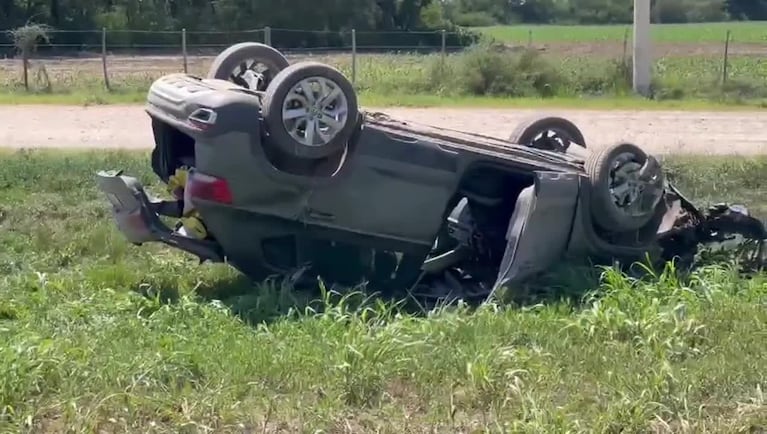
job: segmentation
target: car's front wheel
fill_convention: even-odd
[[[591,184],[591,215],[599,227],[611,232],[627,232],[637,230],[649,223],[655,214],[657,205],[662,198],[664,178],[660,166],[639,147],[630,143],[618,143],[591,154],[585,162],[585,169]]]

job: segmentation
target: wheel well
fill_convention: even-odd
[[[492,163],[481,163],[473,166],[464,173],[446,211],[445,224],[441,232],[444,236],[447,224],[447,217],[464,197],[468,203],[476,229],[489,243],[488,247],[494,252],[494,256],[500,260],[506,245],[505,235],[517,202],[520,193],[526,188],[534,184],[534,177],[532,173],[525,173]]]
[[[467,197],[469,202],[489,207],[501,206],[510,208],[508,211],[510,216],[520,191],[534,184],[534,177],[532,173],[524,173],[495,164],[489,163],[478,163],[466,170],[459,183],[458,188],[451,202],[457,203],[463,197]]]
[[[338,152],[325,157],[317,158],[302,158],[289,154],[274,143],[274,137],[264,134],[261,138],[261,145],[268,163],[277,170],[294,175],[307,177],[328,178],[336,176],[351,158],[356,150],[364,122],[364,117],[358,114],[355,130],[344,148]]]

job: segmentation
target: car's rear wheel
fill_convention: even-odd
[[[658,190],[659,178],[663,176],[658,166],[647,167],[648,156],[641,148],[630,143],[619,143],[592,153],[585,163],[585,169],[591,184],[591,214],[598,226],[611,232],[625,232],[637,230],[650,222],[654,216],[656,206],[661,198]],[[652,173],[642,173],[643,169]]]
[[[572,122],[561,117],[553,116],[534,116],[526,119],[519,123],[508,139],[510,142],[539,149],[550,150],[565,152],[569,147],[573,143],[584,148],[586,147],[585,140],[583,134],[577,126]]]
[[[245,42],[230,46],[215,58],[208,71],[207,77],[230,81],[242,87],[257,91],[265,91],[270,83],[278,73],[289,66],[289,61],[277,50],[265,44],[250,42]]]
[[[356,93],[350,81],[339,71],[331,66],[316,62],[299,62],[284,69],[278,74],[267,89],[262,102],[262,111],[270,141],[283,152],[294,157],[312,159],[322,158],[339,153],[346,147],[356,128],[359,114]]]

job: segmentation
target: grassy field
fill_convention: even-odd
[[[639,108],[659,108],[674,107],[707,108],[727,106],[760,107],[767,106],[767,44],[732,44],[730,51],[727,83],[722,84],[723,45],[706,42],[660,44],[655,47],[654,95],[650,102],[631,97],[630,67],[620,59],[631,58],[621,42],[611,39],[612,26],[605,31],[605,41],[580,41],[588,35],[598,35],[597,30],[572,26],[572,38],[563,31],[557,43],[534,41],[533,48],[540,55],[533,60],[510,48],[503,52],[482,48],[444,58],[438,55],[392,54],[358,55],[354,69],[351,54],[299,55],[291,56],[291,61],[310,59],[322,61],[337,67],[354,80],[364,104],[380,106],[486,106],[505,107],[528,106],[565,106],[607,108],[635,105]],[[53,103],[102,104],[120,102],[143,102],[149,84],[163,74],[183,71],[182,60],[179,56],[110,56],[107,61],[111,91],[106,91],[100,58],[35,59],[30,74],[32,92],[26,92],[21,84],[20,62],[13,60],[0,60],[0,103]],[[189,72],[203,76],[213,58],[209,57],[189,57]],[[544,30],[544,35],[557,35],[556,30]],[[750,30],[752,24],[738,24]]]
[[[229,432],[425,433],[430,432],[759,432],[767,427],[767,402],[765,398],[767,355],[767,280],[764,275],[743,279],[725,265],[712,265],[680,279],[670,270],[637,282],[608,269],[598,283],[599,269],[577,278],[563,271],[548,291],[517,299],[517,305],[454,306],[419,312],[351,294],[297,294],[278,283],[253,286],[224,265],[197,265],[189,257],[155,246],[135,247],[126,243],[113,227],[105,201],[94,189],[92,174],[98,169],[119,167],[139,177],[158,193],[162,192],[148,169],[148,153],[109,152],[75,153],[21,151],[0,153],[0,337],[0,432],[169,432],[178,433]],[[759,205],[756,213],[767,216],[765,205],[756,202],[767,184],[767,158],[710,160],[687,158],[665,162],[682,187],[701,204],[730,199]]]
[[[513,26],[502,26],[482,27],[474,28],[499,40],[516,43],[528,41],[531,33],[534,42],[568,42],[579,43],[622,42],[627,31],[631,38],[632,25],[587,25],[577,26],[555,25],[515,25]],[[725,22],[723,23],[663,24],[652,25],[651,30],[653,41],[659,43],[723,43],[728,29],[731,33],[734,42],[741,43],[767,44],[767,22]]]

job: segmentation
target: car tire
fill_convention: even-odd
[[[638,174],[638,169],[644,166],[648,158],[647,154],[639,147],[630,143],[617,143],[589,155],[585,162],[585,170],[591,185],[591,215],[598,226],[611,232],[626,232],[638,230],[650,222],[655,214],[655,204],[649,209],[640,209],[637,213],[629,214],[619,205],[611,190],[614,186],[614,171],[623,168],[619,162],[618,158],[624,158],[635,167]],[[644,190],[639,190],[638,196],[630,203],[645,200]],[[642,181],[630,180],[634,185],[641,187]]]
[[[319,62],[298,62],[281,71],[268,87],[262,100],[262,113],[270,141],[282,151],[293,157],[312,159],[324,158],[338,153],[346,147],[357,127],[359,111],[356,93],[350,81],[337,69]],[[316,95],[312,90],[312,100],[320,98],[315,107],[304,95],[302,84],[309,85],[323,83],[320,91],[327,90],[327,94]],[[318,128],[313,128],[310,136],[306,127],[310,125],[319,127],[323,125],[328,128],[324,137]],[[286,118],[288,109],[298,117]],[[335,118],[329,115],[328,107],[339,112],[332,114]],[[335,125],[325,122],[318,121],[318,119],[333,120]],[[323,106],[322,98],[335,96],[325,101]],[[318,137],[321,143],[314,143]]]
[[[264,44],[252,42],[244,42],[230,46],[215,58],[208,71],[207,78],[231,81],[243,87],[249,88],[248,84],[236,73],[241,74],[254,65],[260,63],[266,67],[263,85],[254,90],[263,91],[279,72],[291,65],[286,57],[274,48]]]
[[[541,115],[528,118],[519,123],[509,137],[510,142],[539,149],[550,150],[565,152],[570,145],[569,141],[582,147],[586,148],[585,140],[582,132],[574,123],[564,118],[555,116],[539,116]],[[567,141],[563,146],[551,140],[535,140],[540,134],[549,131],[553,131],[559,135],[563,140]]]

